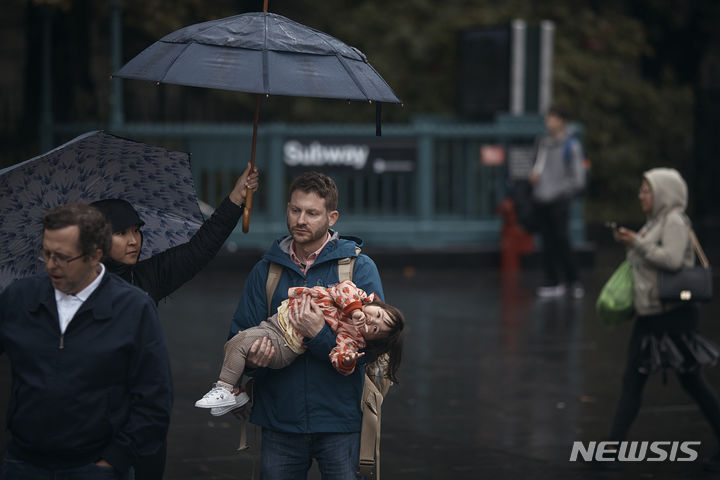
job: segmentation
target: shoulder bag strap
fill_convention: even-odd
[[[692,242],[693,246],[703,268],[709,268],[710,265],[705,253],[700,244],[693,229],[691,227],[689,230],[691,242]]]

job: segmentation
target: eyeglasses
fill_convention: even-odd
[[[47,264],[52,259],[55,265],[61,268],[65,268],[69,263],[74,261],[85,256],[85,254],[81,254],[75,257],[68,258],[68,257],[57,253],[53,253],[40,250],[38,258],[42,262]]]
[[[652,194],[652,190],[648,188],[641,188],[638,190],[638,194],[643,195],[647,195]]]

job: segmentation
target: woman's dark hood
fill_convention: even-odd
[[[108,271],[119,276],[128,282],[133,283],[132,281],[133,271],[135,267],[135,264],[127,264],[116,261],[109,256],[102,259],[102,263],[104,264]]]

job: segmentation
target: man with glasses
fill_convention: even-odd
[[[7,422],[11,438],[0,473],[0,479],[28,479],[65,478],[69,480],[129,479],[128,470],[138,456],[156,451],[162,444],[168,428],[172,401],[172,391],[169,359],[154,302],[145,293],[105,270],[100,260],[110,247],[111,230],[102,214],[87,204],[59,206],[44,214],[42,244],[39,257],[45,264],[46,273],[18,280],[0,293],[0,352],[8,355],[13,375]]]

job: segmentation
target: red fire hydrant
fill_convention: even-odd
[[[533,237],[519,225],[513,200],[507,196],[496,210],[503,217],[503,223],[501,231],[501,249],[500,267],[502,272],[517,272],[520,268],[520,256],[524,254],[530,254],[533,250]]]

